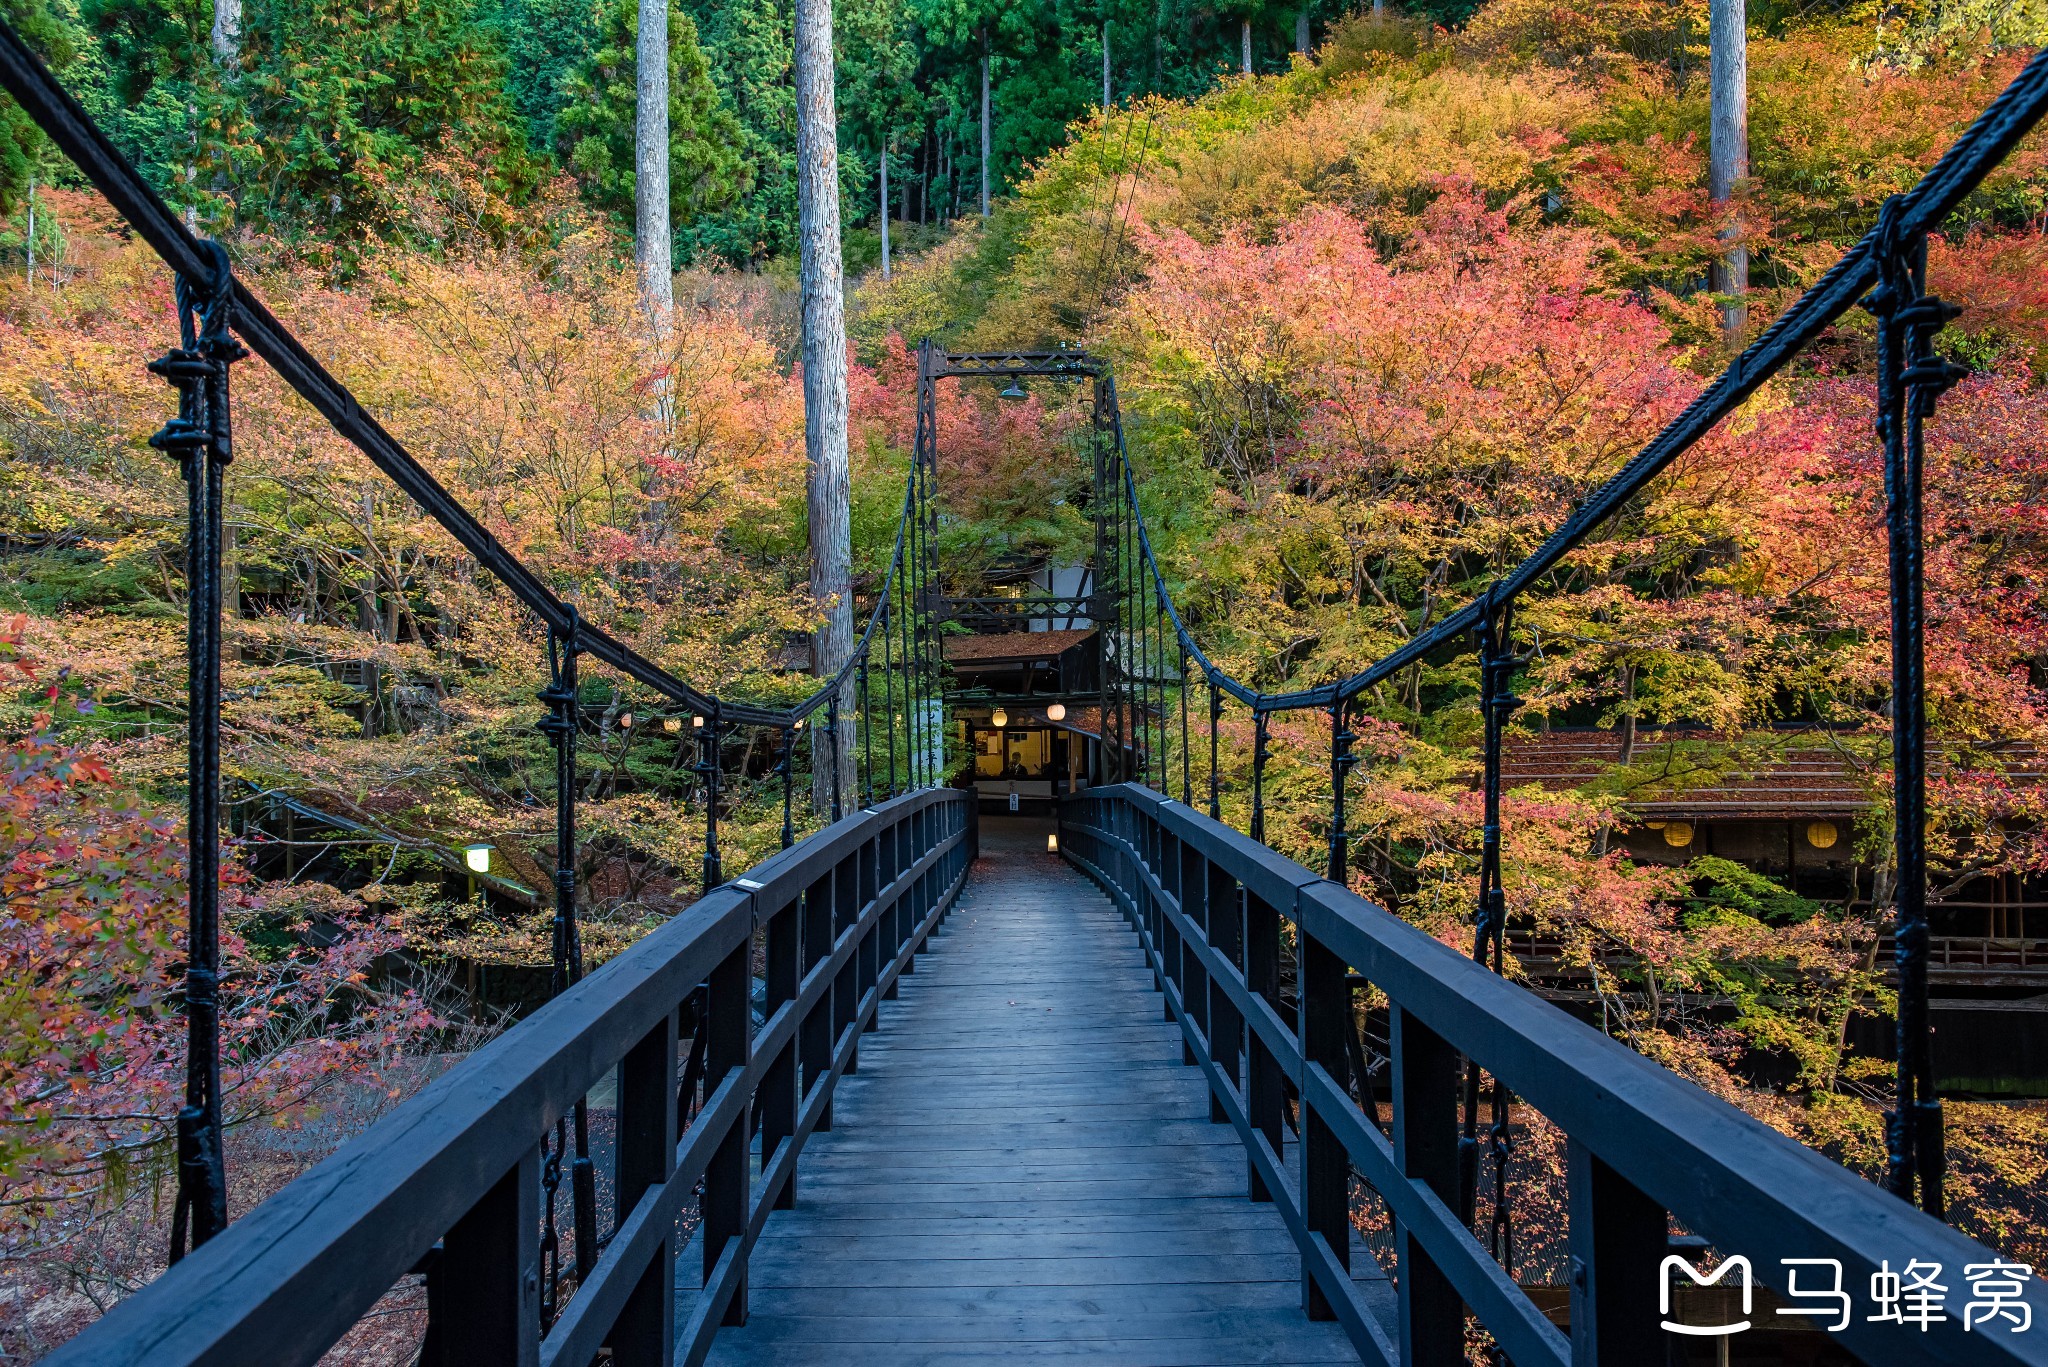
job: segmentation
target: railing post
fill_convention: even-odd
[[[226,1172],[222,1139],[218,988],[220,769],[219,762],[223,515],[226,467],[232,458],[229,366],[247,354],[229,331],[234,309],[234,283],[224,248],[211,240],[202,244],[212,263],[212,279],[202,282],[180,275],[175,285],[181,344],[147,368],[179,390],[178,414],[150,439],[150,445],[178,459],[187,488],[188,698],[188,949],[184,983],[187,1041],[185,1101],[176,1119],[178,1184],[168,1260],[175,1264],[187,1250],[207,1241],[227,1224]]]
[[[700,1207],[704,1254],[703,1272],[708,1283],[729,1240],[744,1238],[749,1211],[749,1166],[750,1106],[743,1105],[717,1146],[705,1170]],[[706,1019],[702,1028],[707,1031],[705,1082],[707,1096],[712,1095],[729,1074],[747,1067],[751,1045],[750,957],[752,940],[749,936],[714,969],[708,979]],[[720,1323],[741,1326],[747,1317],[747,1282],[743,1251],[732,1297]]]
[[[1253,776],[1253,794],[1249,833],[1252,840],[1263,844],[1265,839],[1265,819],[1263,775],[1268,755],[1268,715],[1263,709],[1257,709],[1254,718]]]
[[[1244,920],[1239,890],[1234,879],[1220,863],[1207,863],[1207,885],[1204,896],[1205,923],[1208,940],[1222,958],[1244,972],[1243,938]],[[1209,1047],[1220,1074],[1242,1095],[1243,1082],[1240,1064],[1243,1041],[1243,1018],[1223,981],[1211,980],[1209,1010]],[[1211,1093],[1210,1105],[1211,1123],[1227,1123],[1230,1118],[1221,1098]]]
[[[836,1036],[835,1017],[836,983],[829,983],[798,1027],[802,1090],[805,1100],[829,1070]],[[833,878],[829,872],[812,882],[802,895],[801,977],[805,977],[833,951]],[[830,1097],[824,1101],[815,1130],[822,1133],[832,1128],[832,1110]]]
[[[878,919],[863,933],[857,949],[857,958],[861,965],[860,997],[863,1002],[879,982],[883,920]],[[878,841],[869,839],[858,848],[854,856],[859,890],[857,896],[858,916],[864,917],[872,906],[878,891],[877,875]],[[878,1000],[876,1012],[868,1017],[863,1027],[864,1033],[879,1030],[880,1014]]]
[[[881,617],[878,625],[883,641],[884,712],[888,720],[888,739],[885,747],[887,754],[888,796],[892,798],[898,794],[897,751],[897,713],[896,709],[894,639],[897,628],[897,616],[894,606],[894,594],[902,590],[891,584],[888,588],[889,595],[880,607]]]
[[[865,648],[856,666],[859,703],[856,724],[861,744],[860,786],[862,807],[872,807],[874,803],[874,764],[871,720],[872,716],[868,653]]]
[[[1177,927],[1167,915],[1163,898],[1176,896],[1177,861],[1164,850],[1169,840],[1155,814],[1148,812],[1143,819],[1145,838],[1142,848],[1144,861],[1159,890],[1159,897],[1152,897],[1148,892],[1146,901],[1165,981],[1171,983],[1184,1004],[1188,1001],[1182,938]],[[1192,1046],[1183,1033],[1183,1064],[1192,1066],[1196,1060]],[[1167,1022],[1175,1021],[1171,1000],[1162,989],[1162,1008]]]
[[[907,899],[899,898],[882,918],[883,935],[879,957],[882,962],[892,961],[900,951],[921,917],[920,911],[912,906]],[[896,880],[905,865],[899,861],[899,850],[895,842],[882,835],[873,842],[876,865],[871,881],[874,890],[868,894],[873,897]],[[900,979],[892,981],[885,994],[886,999],[896,1000],[900,994]],[[902,973],[907,976],[915,971],[915,955],[905,962]]]
[[[539,1149],[528,1145],[517,1163],[447,1232],[435,1271],[436,1301],[432,1310],[437,1358],[424,1367],[457,1367],[461,1364],[486,1362],[514,1367],[538,1367],[540,1338],[539,1193]]]
[[[1209,942],[1206,896],[1208,889],[1207,862],[1193,842],[1177,838],[1174,843],[1177,848],[1176,892],[1184,918],[1204,945]],[[1181,941],[1181,993],[1188,1015],[1203,1039],[1205,1047],[1213,1057],[1215,1046],[1210,1027],[1210,980],[1194,940],[1184,935]]]
[[[1184,805],[1192,805],[1191,767],[1191,738],[1189,726],[1188,673],[1189,656],[1184,646],[1180,653],[1180,668],[1179,672],[1181,715],[1181,735],[1182,801]]]
[[[579,638],[580,616],[572,605],[564,629],[548,633],[549,684],[537,696],[550,709],[537,726],[551,740],[556,756],[556,812],[554,888],[555,913],[552,924],[550,998],[558,996],[581,979],[582,957],[576,913],[577,849],[575,802],[577,787],[577,743],[580,730]],[[551,1326],[560,1310],[560,1258],[555,1206],[572,1120],[576,1155],[571,1168],[572,1223],[577,1280],[586,1278],[596,1262],[595,1172],[589,1153],[588,1105],[579,1097],[569,1117],[557,1122],[552,1140],[544,1140],[541,1167],[543,1229],[540,1238],[540,1312],[543,1329]]]
[[[832,1032],[834,1049],[856,1021],[861,994],[861,957],[857,946],[835,976],[833,995],[833,1017]],[[858,919],[861,911],[857,861],[842,860],[832,871],[833,942],[836,949],[837,942]],[[844,1070],[847,1076],[858,1073],[857,1040]]]
[[[723,883],[721,858],[718,841],[718,811],[721,770],[722,722],[721,704],[713,698],[711,711],[705,726],[698,767],[702,778],[705,807],[705,845],[703,857],[703,890],[707,894]]]
[[[1898,226],[1902,197],[1887,199],[1880,214],[1878,256],[1882,283],[1865,304],[1878,319],[1878,433],[1884,444],[1892,647],[1891,723],[1894,753],[1895,969],[1899,980],[1896,1030],[1897,1104],[1888,1117],[1888,1189],[1939,1218],[1944,1214],[1943,1176],[1945,1161],[1943,1118],[1931,1057],[1927,974],[1930,931],[1926,906],[1923,472],[1925,423],[1940,396],[1966,372],[1936,356],[1931,340],[1960,310],[1925,292],[1926,239],[1900,240]]]
[[[764,1172],[774,1158],[778,1144],[795,1134],[800,1104],[798,1065],[800,1029],[776,1054],[765,1071],[757,1094],[761,1158]],[[768,916],[764,929],[764,956],[765,960],[763,1017],[771,1020],[778,1009],[796,998],[800,982],[801,907],[795,901]],[[767,1196],[777,1210],[794,1207],[795,1176],[793,1170],[788,1181]]]
[[[1304,1087],[1301,1102],[1302,1213],[1309,1232],[1326,1240],[1340,1267],[1350,1269],[1350,1226],[1349,1212],[1350,1157],[1337,1135],[1317,1112]],[[1351,1030],[1351,997],[1345,964],[1319,941],[1304,934],[1297,939],[1300,947],[1300,998],[1299,1039],[1305,1065],[1320,1065],[1334,1079],[1343,1079],[1348,1063],[1344,1033]],[[1304,1307],[1312,1320],[1333,1319],[1337,1313],[1303,1260]]]
[[[1393,1146],[1395,1163],[1405,1176],[1423,1181],[1447,1205],[1457,1200],[1460,1172],[1457,1103],[1457,1054],[1444,1040],[1396,1004],[1390,1007],[1390,1050],[1393,1056]],[[1397,1236],[1400,1347],[1403,1367],[1465,1367],[1464,1308],[1454,1287],[1409,1229],[1399,1228]]]
[[[1341,698],[1330,707],[1332,733],[1331,753],[1332,814],[1329,835],[1327,877],[1341,886],[1348,886],[1348,832],[1346,826],[1346,792],[1348,772],[1357,761],[1350,749],[1356,737],[1347,726],[1347,704]]]
[[[1219,686],[1212,682],[1209,688],[1209,737],[1210,743],[1208,793],[1208,814],[1212,820],[1221,821],[1220,794],[1219,745],[1220,720],[1223,714],[1222,692]]]
[[[1513,602],[1495,604],[1495,589],[1489,588],[1477,637],[1481,710],[1483,723],[1482,798],[1482,844],[1472,957],[1498,974],[1503,970],[1506,903],[1502,873],[1502,799],[1505,726],[1522,701],[1510,691],[1513,675],[1522,662],[1508,644]],[[1494,1202],[1488,1234],[1488,1248],[1512,1276],[1514,1248],[1507,1170],[1512,1151],[1509,1092],[1497,1076],[1492,1080],[1487,1148],[1493,1160]],[[1481,1142],[1477,1133],[1481,1068],[1468,1058],[1463,1083],[1459,1202],[1460,1218],[1469,1225],[1475,1218]]]
[[[1660,1325],[1659,1298],[1669,1244],[1667,1214],[1574,1138],[1567,1145],[1572,1362],[1578,1367],[1602,1367],[1606,1364],[1652,1364],[1664,1361],[1666,1340]]]
[[[678,1071],[677,1018],[671,1011],[623,1057],[618,1075],[618,1157],[616,1207],[621,1221],[648,1192],[673,1180],[678,1136],[672,1095]],[[673,1235],[661,1241],[627,1298],[609,1338],[614,1367],[669,1367],[675,1356],[675,1248]]]
[[[839,732],[839,702],[836,689],[827,705],[825,732],[828,742],[828,761],[831,771],[829,787],[830,799],[830,820],[835,823],[842,819],[843,813],[840,772],[841,766],[841,742]]]
[[[1270,1146],[1276,1160],[1284,1153],[1285,1074],[1258,1030],[1247,1030],[1247,1110],[1249,1124]],[[1244,893],[1244,963],[1248,989],[1278,1013],[1280,1009],[1280,915],[1272,906],[1247,887]],[[1255,1163],[1248,1160],[1249,1199],[1262,1202],[1273,1199]]]

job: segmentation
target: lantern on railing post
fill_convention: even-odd
[[[1931,1060],[1927,975],[1930,932],[1926,907],[1924,627],[1922,492],[1925,420],[1934,413],[1937,399],[1966,372],[1935,355],[1932,338],[1961,311],[1925,291],[1926,238],[1900,239],[1898,220],[1903,201],[1895,195],[1880,210],[1877,252],[1881,283],[1864,304],[1878,320],[1878,433],[1884,446],[1892,649],[1892,733],[1894,757],[1895,967],[1898,977],[1896,1106],[1887,1119],[1887,1189],[1938,1217],[1944,1217],[1945,1128]]]
[[[147,368],[178,390],[178,413],[149,441],[153,447],[178,460],[188,491],[188,950],[184,986],[187,1021],[187,1070],[184,1103],[176,1119],[178,1178],[169,1253],[171,1263],[220,1232],[227,1222],[219,1057],[219,955],[220,691],[224,470],[232,459],[229,366],[247,354],[229,331],[234,309],[234,282],[224,247],[210,240],[202,243],[214,270],[205,283],[179,275],[175,293],[181,343]]]

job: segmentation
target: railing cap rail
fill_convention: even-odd
[[[1896,1273],[1914,1258],[1941,1263],[1951,1292],[1950,1321],[1923,1332],[1857,1319],[1841,1339],[1873,1362],[1940,1364],[2048,1364],[2048,1334],[1961,1329],[1963,1268],[1999,1256],[1986,1247],[1489,969],[1375,904],[1182,804],[1131,783],[1091,789],[1068,803],[1094,798],[1130,801],[1246,885],[1286,876],[1295,896],[1273,905],[1428,1028],[1502,1078],[1517,1095],[1724,1254],[1747,1255],[1758,1281],[1787,1289],[1785,1258],[1834,1258],[1844,1265],[1843,1287],[1861,1306],[1870,1274],[1888,1260]],[[2048,1286],[2036,1278],[2021,1295],[2039,1326],[2048,1327]],[[1293,871],[1280,876],[1275,860]]]

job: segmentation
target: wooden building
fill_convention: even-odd
[[[1672,729],[1639,732],[1626,755],[1622,736],[1611,730],[1564,729],[1509,737],[1504,753],[1505,784],[1616,795],[1630,821],[1614,834],[1630,859],[1678,866],[1703,855],[1719,856],[1763,874],[1799,896],[1868,913],[1871,908],[1889,803],[1889,770],[1861,771],[1856,758],[1813,731],[1749,733],[1737,745],[1708,731]],[[2048,878],[1994,868],[1972,878],[1938,884],[1930,901],[1932,1007],[1936,1012],[1936,1066],[1944,1090],[2005,1095],[2048,1095]],[[1510,948],[1539,982],[1561,997],[1575,995],[1558,946],[1538,936],[1510,931]],[[2048,760],[2027,749],[2007,760],[2008,777],[2021,785],[2048,783]],[[1857,1040],[1872,1053],[1887,1054],[1890,1022],[1871,1016],[1856,1024]],[[1887,933],[1874,945],[1877,963],[1890,963],[1893,942]]]

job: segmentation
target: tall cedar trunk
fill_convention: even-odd
[[[990,215],[991,100],[990,59],[986,27],[982,31],[983,51],[981,77],[980,160],[980,214],[985,219]]]
[[[233,80],[239,67],[243,0],[214,0],[211,39],[212,52],[226,79]],[[221,554],[222,608],[224,618],[239,618],[240,569],[235,520],[231,515],[223,519]],[[224,659],[239,660],[239,647],[231,642],[222,642]],[[216,192],[225,193],[227,189],[224,172],[216,175],[214,187]],[[33,273],[33,218],[30,222],[31,285]],[[34,207],[33,181],[30,188],[30,209]]]
[[[673,291],[669,167],[669,76],[668,0],[640,0],[636,50],[635,207],[635,261],[638,273],[640,301],[656,344],[665,343],[673,318]]]
[[[878,158],[879,186],[880,265],[883,279],[887,282],[892,276],[891,259],[888,167],[888,149],[886,141]]]
[[[1310,51],[1310,16],[1308,8],[1305,6],[1297,13],[1294,49],[1297,53],[1307,55]]]
[[[1241,52],[1242,72],[1246,75],[1252,74],[1252,36],[1249,18],[1243,18],[1241,22]]]
[[[1749,146],[1747,116],[1746,0],[1710,0],[1710,197],[1728,218],[1722,235],[1732,243],[1725,255],[1711,267],[1710,284],[1714,292],[1730,297],[1723,314],[1724,339],[1731,350],[1740,347],[1747,325],[1748,252],[1739,240],[1741,226],[1732,202],[1749,176]]]
[[[846,345],[843,298],[831,0],[796,0],[795,49],[802,353],[812,597],[822,620],[813,637],[814,668],[822,678],[835,673],[851,654],[854,616],[850,580],[850,490]],[[845,810],[856,808],[854,758],[858,751],[853,724],[853,689],[849,686],[840,694],[839,787]],[[814,776],[813,800],[820,811],[830,813],[832,768],[822,752]]]
[[[215,61],[224,67],[232,66],[239,61],[241,28],[243,8],[242,0],[214,0],[212,25],[210,39]]]
[[[645,316],[654,377],[649,415],[664,454],[669,449],[673,424],[666,359],[673,323],[672,227],[670,217],[669,37],[667,0],[638,0],[638,27],[636,45],[635,208],[635,254],[641,310]],[[647,499],[639,518],[645,543],[661,545],[667,521],[666,487],[651,463],[643,475]],[[643,570],[651,578],[671,579],[667,566],[647,565]]]
[[[1102,106],[1106,109],[1113,105],[1112,90],[1112,72],[1110,26],[1109,20],[1105,18],[1102,23]]]

